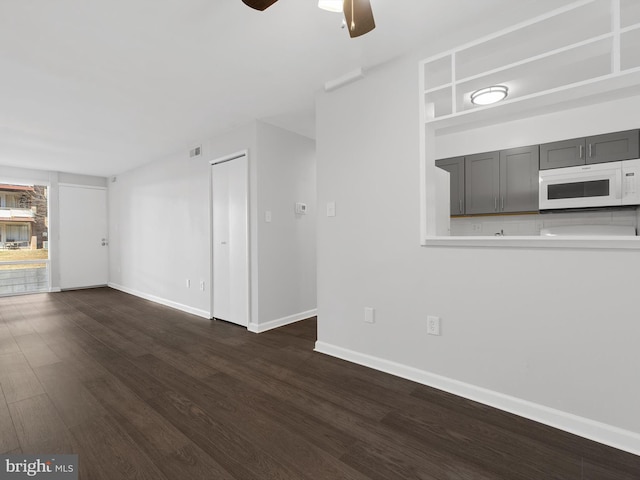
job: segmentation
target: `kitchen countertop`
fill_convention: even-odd
[[[640,236],[613,236],[595,235],[571,236],[428,236],[422,241],[422,245],[428,247],[463,247],[486,248],[528,248],[581,249],[640,250]]]

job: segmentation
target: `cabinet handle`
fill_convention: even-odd
[[[588,152],[589,158],[592,158],[593,157],[592,152],[592,145],[590,142],[589,147],[589,154]]]
[[[504,211],[504,197],[501,197],[501,210]]]
[[[463,203],[461,198],[459,201],[459,213],[463,213]]]
[[[494,211],[495,211],[499,210],[497,208],[497,197],[494,197]]]
[[[583,147],[581,144],[579,147],[579,158],[582,159],[583,157]]]

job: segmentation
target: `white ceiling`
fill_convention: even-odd
[[[340,26],[342,16],[317,9],[315,0],[281,0],[264,12],[253,11],[238,0],[6,0],[0,1],[0,165],[107,176],[117,174],[174,152],[186,150],[205,137],[257,118],[314,137],[314,98],[326,82],[361,67],[365,70],[418,47],[429,55],[571,2],[567,0],[371,0],[378,28],[365,36],[352,40]]]

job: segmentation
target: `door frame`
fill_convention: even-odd
[[[103,284],[77,287],[62,287],[62,268],[61,263],[62,259],[60,254],[59,245],[57,252],[58,256],[60,291],[99,287],[108,285],[110,280],[110,260],[109,235],[109,191],[108,186],[88,185],[64,182],[60,182],[58,185],[58,224],[61,225],[60,200],[61,190],[64,188],[80,188],[88,190],[92,190],[103,191],[105,195],[105,219],[106,229],[104,238],[107,243],[106,248],[106,275],[107,283]],[[59,242],[60,235],[59,230],[56,236]]]
[[[246,243],[247,286],[247,324],[245,328],[249,328],[252,323],[252,304],[251,273],[252,269],[251,254],[251,202],[250,179],[249,150],[245,149],[209,161],[209,197],[210,241],[210,278],[209,282],[210,288],[210,319],[213,319],[214,305],[214,245],[213,232],[214,228],[213,221],[213,167],[218,164],[224,163],[242,158],[246,158],[246,190],[247,194],[246,203],[246,230],[247,234]]]

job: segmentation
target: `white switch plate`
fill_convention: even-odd
[[[365,323],[371,323],[371,324],[375,323],[375,309],[371,307],[365,307],[364,310],[364,319]]]
[[[205,290],[205,281],[201,280],[203,281],[200,281],[200,290],[203,291]]]
[[[326,206],[327,217],[335,217],[336,215],[336,206],[335,202],[328,202],[326,205]]]
[[[186,287],[189,288],[190,288],[190,279],[186,279]]]
[[[434,316],[427,316],[427,334],[432,335],[439,336],[441,331],[440,326],[440,317]]]
[[[268,211],[265,211],[265,223],[266,221],[268,223],[272,221],[272,212],[270,210],[266,210]]]

